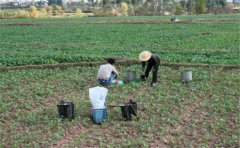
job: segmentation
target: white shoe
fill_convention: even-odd
[[[156,85],[156,83],[151,82],[150,85],[151,87],[155,87]]]

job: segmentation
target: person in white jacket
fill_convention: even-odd
[[[119,77],[119,75],[116,69],[113,65],[114,63],[115,65],[115,60],[112,58],[108,58],[107,63],[107,64],[100,65],[98,72],[97,77],[99,84],[104,85],[111,84],[115,82],[115,79]]]

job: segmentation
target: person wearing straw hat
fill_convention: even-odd
[[[153,87],[156,86],[156,82],[158,81],[157,74],[158,74],[158,70],[160,63],[160,58],[156,55],[153,54],[149,51],[144,51],[140,53],[139,56],[140,61],[142,61],[142,72],[144,73],[146,63],[147,63],[147,67],[145,73],[142,78],[144,81],[146,77],[147,79],[149,75],[149,73],[152,69],[153,74],[152,81],[149,85]]]

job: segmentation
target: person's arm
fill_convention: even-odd
[[[113,71],[117,78],[118,76],[119,78],[119,75],[115,67],[113,65],[112,68],[112,73]]]

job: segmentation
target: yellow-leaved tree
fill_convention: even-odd
[[[29,11],[29,16],[32,18],[37,18],[41,15],[40,14],[35,6],[30,6]]]
[[[121,4],[120,9],[118,15],[119,16],[128,16],[128,4],[124,2],[122,3]]]
[[[43,7],[45,8],[47,13],[50,15],[52,15],[52,10],[53,10],[52,6],[47,6]]]
[[[76,12],[76,16],[79,17],[84,17],[86,15],[80,10],[82,9],[77,8]]]

